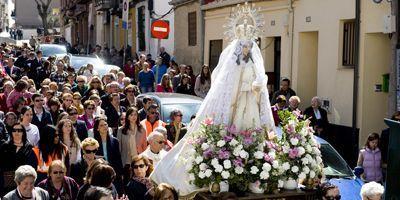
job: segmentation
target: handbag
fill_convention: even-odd
[[[4,188],[16,188],[17,186],[16,182],[14,181],[15,171],[7,171],[3,172],[3,178],[4,184]]]

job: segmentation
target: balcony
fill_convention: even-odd
[[[99,11],[110,10],[108,9],[112,8],[112,0],[95,0],[95,2],[96,10]]]

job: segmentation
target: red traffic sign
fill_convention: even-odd
[[[156,20],[152,22],[151,27],[151,34],[152,38],[164,39],[168,39],[170,29],[169,25],[169,21],[165,20]]]

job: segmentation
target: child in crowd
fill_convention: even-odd
[[[368,137],[364,148],[360,150],[357,165],[358,166],[362,167],[364,170],[362,177],[366,182],[372,182],[370,181],[381,182],[382,180],[382,171],[381,152],[379,148],[378,149],[379,140],[379,136],[377,133],[373,133],[368,136]]]

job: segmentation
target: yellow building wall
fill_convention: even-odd
[[[129,15],[129,19],[131,22],[131,31],[132,43],[128,45],[132,46],[131,47],[131,51],[132,53],[135,52],[136,46],[136,23],[135,25],[136,21],[136,10],[133,6],[133,8],[130,8]]]

